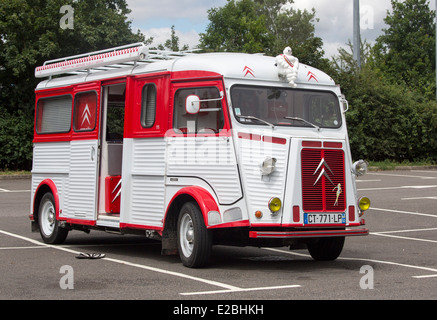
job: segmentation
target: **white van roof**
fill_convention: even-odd
[[[150,50],[140,43],[76,56],[63,58],[46,62],[43,66],[36,68],[35,77],[50,77],[38,84],[36,90],[59,87],[86,82],[121,77],[132,74],[136,75],[160,72],[169,72],[194,71],[210,72],[231,79],[240,79],[246,81],[288,82],[279,76],[276,58],[258,54],[230,53],[204,53],[200,54],[188,52],[174,52],[154,50]],[[296,81],[296,85],[335,85],[334,81],[325,73],[315,68],[300,63]],[[52,78],[55,74],[59,77]]]

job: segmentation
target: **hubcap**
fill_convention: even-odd
[[[54,230],[56,220],[55,215],[55,209],[51,201],[47,201],[42,205],[41,212],[41,226],[43,233],[47,236],[51,236]]]
[[[180,239],[181,249],[184,255],[184,256],[189,257],[192,253],[195,239],[194,234],[193,222],[189,214],[184,214],[184,215],[181,220],[180,229]]]

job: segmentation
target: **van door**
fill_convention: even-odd
[[[242,189],[237,167],[235,151],[231,134],[226,99],[226,95],[222,81],[218,80],[204,80],[206,81],[178,82],[172,84],[173,112],[173,133],[167,140],[167,176],[179,177],[179,181],[183,178],[194,178],[196,184],[212,190],[217,197],[219,204],[226,205],[231,205],[242,198]],[[194,112],[187,107],[187,102],[196,98],[198,107]]]
[[[120,216],[120,207],[122,180],[122,167],[123,145],[126,83],[122,82],[102,86],[102,117],[100,135],[100,152],[99,191],[99,198],[98,213],[99,225],[102,225],[103,220],[108,222],[104,225],[117,227]]]
[[[100,86],[95,85],[79,86],[75,89],[74,100],[72,137],[69,160],[70,162],[68,193],[66,197],[69,218],[83,220],[82,223],[87,224],[92,224],[96,219],[96,206],[97,178],[99,162],[99,126]]]

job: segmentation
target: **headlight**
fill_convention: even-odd
[[[357,176],[361,176],[367,173],[368,169],[368,165],[366,161],[362,160],[357,160],[352,166],[352,172]]]
[[[281,208],[282,207],[282,203],[280,199],[275,197],[270,199],[268,205],[269,208],[272,213],[272,214],[276,214]]]
[[[277,160],[276,158],[267,157],[263,162],[260,169],[263,176],[264,175],[268,175],[272,173],[275,169],[276,164]]]
[[[369,209],[371,204],[370,199],[366,197],[361,197],[359,200],[359,207],[361,210],[363,212]]]

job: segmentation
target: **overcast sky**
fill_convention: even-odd
[[[129,7],[132,11],[131,16],[133,31],[139,29],[147,36],[152,36],[155,40],[154,44],[164,43],[170,36],[170,27],[175,24],[176,32],[180,39],[180,45],[188,44],[191,48],[198,43],[199,38],[198,34],[204,32],[208,22],[207,10],[213,7],[220,7],[226,4],[227,0],[186,0],[182,1],[168,0],[127,0]],[[326,56],[330,57],[337,53],[338,47],[344,47],[348,40],[352,40],[352,28],[353,0],[294,0],[293,8],[310,10],[315,7],[316,17],[320,19],[316,24],[316,35],[322,38]],[[391,0],[360,0],[361,16],[361,37],[371,43],[380,35],[384,25],[383,19],[387,16],[387,10],[391,10]],[[430,8],[435,11],[435,1],[431,1]]]

